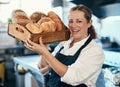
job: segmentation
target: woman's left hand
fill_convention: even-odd
[[[48,50],[45,45],[44,45],[42,41],[42,37],[40,37],[39,42],[40,44],[35,43],[33,42],[29,39],[25,41],[25,47],[33,51],[38,53],[39,54],[43,55],[43,54],[47,52],[45,51],[49,51]]]

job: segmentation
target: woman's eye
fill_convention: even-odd
[[[83,21],[77,21],[77,23],[81,23]]]
[[[69,21],[69,23],[73,23],[73,21]]]

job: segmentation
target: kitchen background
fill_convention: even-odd
[[[22,74],[16,73],[14,59],[14,57],[27,56],[37,55],[37,54],[29,50],[24,47],[23,43],[8,35],[8,23],[12,22],[11,21],[11,15],[12,11],[16,9],[20,9],[24,10],[27,14],[29,17],[33,12],[38,11],[40,11],[46,13],[51,10],[57,13],[60,17],[66,26],[67,26],[68,22],[68,18],[67,20],[69,10],[72,6],[81,4],[85,4],[87,6],[91,9],[93,13],[93,18],[92,16],[93,21],[93,25],[94,25],[98,35],[98,37],[96,40],[101,46],[104,49],[102,50],[113,52],[110,54],[114,53],[115,56],[113,57],[118,57],[116,58],[120,59],[120,33],[120,8],[119,10],[120,4],[120,0],[43,0],[45,1],[37,0],[0,0],[0,84],[4,86],[5,87],[24,87],[23,85],[21,86],[20,84],[23,84],[21,80],[19,79],[23,79],[25,73],[21,75]],[[103,72],[104,78],[99,79],[105,82],[105,84],[104,86],[100,86],[98,83],[98,87],[120,87],[120,71],[119,69],[120,61],[114,58],[108,58],[103,67]],[[50,44],[51,49],[55,49],[53,48],[58,44],[56,43],[52,43],[54,44]],[[117,82],[115,79],[117,74]],[[117,61],[118,62],[117,64],[113,61]],[[112,60],[112,64],[111,62]]]

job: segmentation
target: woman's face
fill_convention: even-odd
[[[69,20],[69,24],[68,25],[71,32],[72,37],[77,40],[79,41],[87,37],[88,35],[88,29],[91,25],[91,21],[87,22],[86,18],[84,16],[84,12],[80,11],[76,11],[78,10],[74,11],[71,11],[68,18]]]

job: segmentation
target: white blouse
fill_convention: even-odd
[[[100,75],[101,70],[104,60],[104,54],[102,49],[93,39],[81,52],[79,56],[75,62],[75,63],[72,64],[68,66],[68,70],[67,71],[63,77],[61,77],[61,81],[74,86],[79,84],[84,83],[89,87],[97,87],[95,86],[99,73]],[[74,55],[77,51],[85,42],[88,38],[88,37],[76,43],[70,48],[69,47],[72,40],[72,38],[67,41],[61,42],[55,49],[52,54],[55,55],[63,45],[64,47],[65,48],[61,50],[61,53],[65,55]]]

